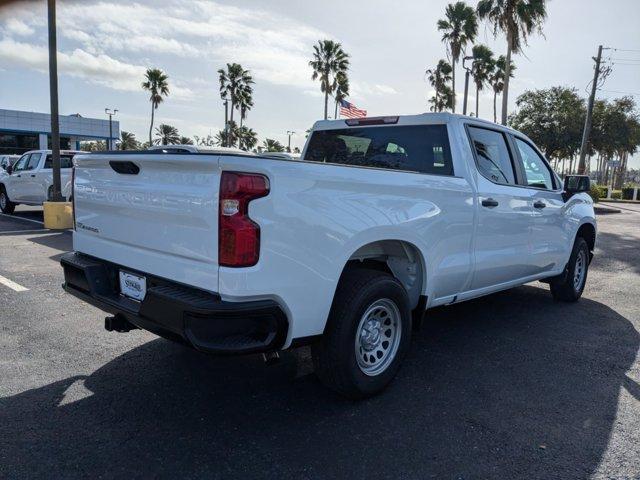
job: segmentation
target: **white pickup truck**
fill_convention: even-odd
[[[517,131],[473,118],[447,113],[316,122],[300,161],[247,155],[176,151],[95,153],[75,156],[75,213],[74,252],[64,255],[65,290],[114,315],[105,319],[107,330],[125,331],[140,327],[206,352],[218,354],[260,352],[267,353],[311,343],[316,373],[325,384],[350,398],[361,398],[378,392],[392,380],[408,348],[411,334],[428,308],[460,302],[537,280],[547,281],[556,300],[576,301],[582,294],[597,235],[588,177],[568,176],[563,185],[533,143]]]
[[[7,215],[13,213],[16,205],[20,204],[35,205],[41,205],[51,197],[53,180],[52,165],[52,150],[36,150],[25,153],[6,171],[6,175],[0,177],[0,210]],[[61,167],[61,177],[62,195],[68,200],[71,195],[71,186],[72,162],[73,156],[82,152],[76,151],[60,151]]]

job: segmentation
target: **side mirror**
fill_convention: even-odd
[[[585,175],[567,175],[564,179],[564,192],[565,200],[578,193],[590,192],[590,178]]]
[[[13,171],[13,167],[11,165],[7,165],[6,170],[7,174],[11,175]]]

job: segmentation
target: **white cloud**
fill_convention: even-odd
[[[24,22],[18,19],[14,18],[9,18],[4,25],[4,30],[9,34],[20,36],[27,36],[31,35],[36,31],[32,27],[28,25]]]
[[[76,49],[69,53],[58,51],[58,70],[60,75],[68,75],[86,79],[94,83],[118,90],[135,91],[140,91],[140,87],[146,68],[143,66],[126,63],[104,54],[93,54],[81,49]],[[44,72],[48,71],[48,51],[46,47],[34,45],[5,38],[0,41],[0,60],[5,63],[27,67]],[[170,92],[178,97],[184,98],[192,96],[192,92],[189,88],[178,85],[173,85]]]
[[[58,28],[59,36],[79,44],[80,49],[95,56],[106,55],[114,59],[116,55],[155,55],[170,55],[182,58],[192,58],[217,64],[236,61],[251,70],[257,80],[263,80],[276,84],[309,89],[313,84],[308,63],[311,45],[319,39],[328,37],[324,32],[295,20],[263,10],[240,8],[209,1],[174,0],[151,5],[136,3],[124,4],[112,2],[65,2],[59,7]],[[24,8],[13,16],[26,27],[33,16]],[[171,15],[158,15],[158,9],[171,11]]]

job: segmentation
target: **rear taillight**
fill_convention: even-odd
[[[248,205],[252,200],[269,195],[269,179],[263,175],[238,172],[223,172],[221,176],[219,210],[219,233],[218,254],[220,266],[235,267],[247,267],[255,265],[259,261],[260,241],[260,227],[248,217]]]
[[[72,167],[71,186],[71,191],[70,195],[72,203],[73,226],[74,232],[76,229],[76,219],[75,198],[75,177],[76,167],[74,166]]]

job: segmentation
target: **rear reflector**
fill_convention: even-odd
[[[219,206],[219,236],[218,249],[219,265],[229,267],[247,267],[255,265],[259,261],[260,241],[260,228],[248,215],[249,204],[252,200],[266,196],[269,192],[269,179],[263,175],[238,172],[222,172],[220,189]]]
[[[374,117],[364,118],[350,119],[344,120],[348,126],[361,126],[376,125],[393,124],[397,124],[399,117],[397,116],[386,116],[384,117]]]

